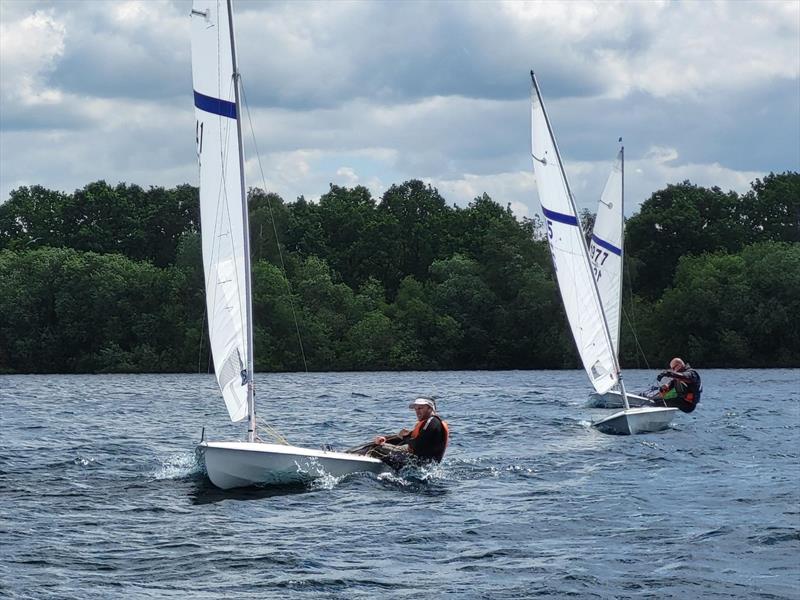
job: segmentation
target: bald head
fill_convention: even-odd
[[[670,362],[670,370],[677,372],[684,370],[685,366],[685,362],[680,358],[675,357]]]

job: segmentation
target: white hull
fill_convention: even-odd
[[[592,423],[592,426],[602,433],[624,435],[655,432],[667,429],[678,409],[670,407],[641,407],[621,411]]]
[[[307,482],[327,474],[337,477],[358,472],[382,473],[391,470],[384,463],[375,458],[338,452],[310,449],[292,446],[254,442],[202,442],[198,447],[203,455],[207,473],[212,483],[222,489],[227,489],[257,485],[277,485]]]
[[[599,394],[595,392],[590,393],[586,406],[590,408],[621,408],[624,406],[621,393],[617,390],[611,390],[603,394]],[[627,393],[627,398],[630,406],[634,407],[651,406],[652,402],[645,396],[635,394]]]

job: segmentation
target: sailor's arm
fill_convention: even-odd
[[[387,443],[397,445],[405,444],[407,442],[410,435],[410,430],[403,428],[398,434],[387,436],[379,436],[375,438],[375,443],[381,445]]]

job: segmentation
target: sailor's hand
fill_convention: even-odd
[[[405,437],[411,433],[411,431],[405,428],[403,428],[398,434],[401,438],[404,437]]]
[[[386,437],[384,436],[377,436],[374,441],[375,444],[378,445],[383,445],[385,442],[386,444]]]
[[[668,376],[668,372],[667,371],[663,371],[657,375],[657,381],[661,381],[664,378]]]

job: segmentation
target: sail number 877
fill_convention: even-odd
[[[609,255],[608,251],[606,251],[598,247],[593,241],[590,247],[590,258],[593,264],[592,269],[596,280],[599,280],[602,274],[601,269]]]

